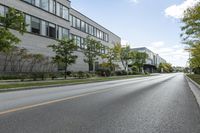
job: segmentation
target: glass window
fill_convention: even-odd
[[[27,31],[30,32],[31,32],[31,17],[28,15],[25,16],[25,21],[28,26],[26,28]]]
[[[94,28],[94,35],[96,38],[97,34],[97,30],[98,29]]]
[[[81,48],[84,48],[85,43],[84,45],[85,41],[84,38],[81,38]]]
[[[32,3],[32,0],[24,0],[25,2]]]
[[[73,15],[72,22],[72,26],[75,27],[76,27],[76,19]]]
[[[59,25],[57,28],[57,39],[61,40],[62,38],[62,29]]]
[[[61,5],[58,3],[56,3],[56,15],[60,16],[60,11],[61,13],[60,8],[61,10]]]
[[[53,0],[49,0],[49,11],[54,14],[55,14],[55,1]]]
[[[86,23],[85,25],[86,33],[88,33],[88,24]]]
[[[49,23],[49,37],[56,38],[56,28],[55,24],[53,24]]]
[[[77,46],[80,47],[81,45],[81,38],[77,36],[76,39]]]
[[[77,18],[76,21],[76,28],[80,29],[80,19]]]
[[[49,10],[49,0],[41,0],[41,8],[47,11]]]
[[[100,32],[97,28],[97,38],[100,38]]]
[[[81,21],[81,30],[85,32],[85,22],[83,21]]]
[[[69,20],[69,9],[64,6],[63,5],[63,10],[62,17],[67,20]]]
[[[62,33],[63,31],[63,36],[62,34],[63,38],[68,38],[69,36],[69,30],[64,28],[63,27]]]
[[[70,26],[72,26],[72,15],[70,15]]]
[[[5,16],[5,10],[4,6],[0,5],[0,16]]]
[[[48,29],[48,23],[45,21],[41,21],[41,35],[48,36],[48,32],[47,27]]]
[[[32,17],[31,20],[31,32],[38,34],[40,34],[40,20],[38,18]]]
[[[40,7],[40,0],[35,0],[35,1],[34,5],[38,7]]]

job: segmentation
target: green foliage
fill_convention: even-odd
[[[199,68],[200,68],[200,2],[199,2],[193,7],[189,8],[185,11],[184,16],[182,20],[183,24],[184,24],[181,29],[182,31],[181,37],[182,37],[184,43],[189,45],[190,47],[191,48],[187,49],[191,54],[190,63],[190,67],[192,67],[194,71],[195,70]]]
[[[17,37],[12,33],[11,33],[9,29],[13,29],[18,31],[22,34],[26,31],[26,27],[25,20],[23,13],[12,8],[9,8],[9,9],[5,16],[0,16],[0,22],[2,26],[3,27],[0,27],[0,44],[0,51],[6,51],[4,50],[9,49],[14,45],[18,44],[20,41],[21,40]]]
[[[107,69],[108,67],[111,72],[115,70],[115,69],[118,65],[117,66],[116,62],[119,61],[120,57],[121,45],[117,43],[118,44],[115,44],[113,48],[108,48],[107,51],[109,51],[105,54],[104,54],[101,56],[102,58],[107,60],[108,61],[104,63],[104,67],[105,66],[107,65]]]
[[[158,70],[159,68],[159,72],[161,72],[162,74],[162,72],[166,73],[170,73],[173,72],[173,68],[171,64],[167,63],[160,63],[159,66]]]
[[[98,56],[102,55],[100,54],[100,50],[102,45],[101,42],[97,41],[89,36],[86,38],[85,44],[86,48],[86,50],[85,48],[83,52],[85,56],[84,62],[88,64],[89,68],[89,73],[91,70],[91,65],[92,67],[94,63],[98,58]]]
[[[130,54],[130,58],[133,66],[136,66],[140,72],[143,71],[141,70],[146,62],[146,60],[148,57],[148,55],[147,54],[143,52],[131,51]]]
[[[48,47],[52,48],[53,52],[55,52],[56,56],[52,58],[55,63],[62,64],[64,66],[65,70],[65,80],[67,75],[67,70],[68,66],[75,63],[77,58],[78,58],[75,54],[74,56],[74,51],[78,50],[77,49],[77,46],[74,41],[73,39],[69,39],[65,38],[61,40],[60,39],[58,44],[49,45]]]
[[[131,50],[129,45],[125,46],[127,47],[121,47],[120,54],[120,59],[123,66],[126,71],[128,71],[128,65],[130,58],[130,54]]]

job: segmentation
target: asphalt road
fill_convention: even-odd
[[[62,87],[22,91],[3,93],[0,94],[0,133],[200,133],[200,109],[195,99],[183,74],[168,74],[164,75],[161,75],[143,78],[139,78],[124,80],[113,81],[78,85]]]

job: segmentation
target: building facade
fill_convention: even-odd
[[[14,8],[17,10],[22,11],[25,15],[25,20],[28,25],[27,29],[27,33],[22,36],[17,32],[13,30],[12,32],[21,39],[21,44],[18,46],[21,47],[26,48],[29,52],[34,53],[42,54],[46,56],[51,57],[55,55],[47,46],[52,44],[56,44],[58,39],[62,39],[63,37],[74,38],[79,49],[74,53],[79,56],[75,64],[69,67],[69,70],[74,71],[88,71],[88,65],[83,61],[84,59],[83,49],[85,48],[84,42],[86,37],[90,36],[98,41],[102,42],[102,47],[101,52],[106,54],[106,47],[113,47],[116,42],[121,42],[121,38],[116,35],[102,26],[97,23],[81,13],[71,7],[71,2],[68,0],[0,0],[0,15],[4,15],[9,7]],[[102,62],[100,59],[95,63],[97,65]]]
[[[134,51],[143,52],[147,54],[148,55],[148,59],[147,57],[146,62],[144,66],[144,71],[150,72],[151,73],[156,72],[156,70],[159,66],[160,63],[166,63],[166,60],[161,57],[157,54],[148,49],[149,48],[143,47],[139,47],[141,48],[133,48],[132,50]]]

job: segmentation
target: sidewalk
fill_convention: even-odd
[[[191,89],[196,99],[198,104],[199,104],[199,108],[200,106],[200,85],[198,84],[190,78],[187,76],[186,77],[186,78]]]

